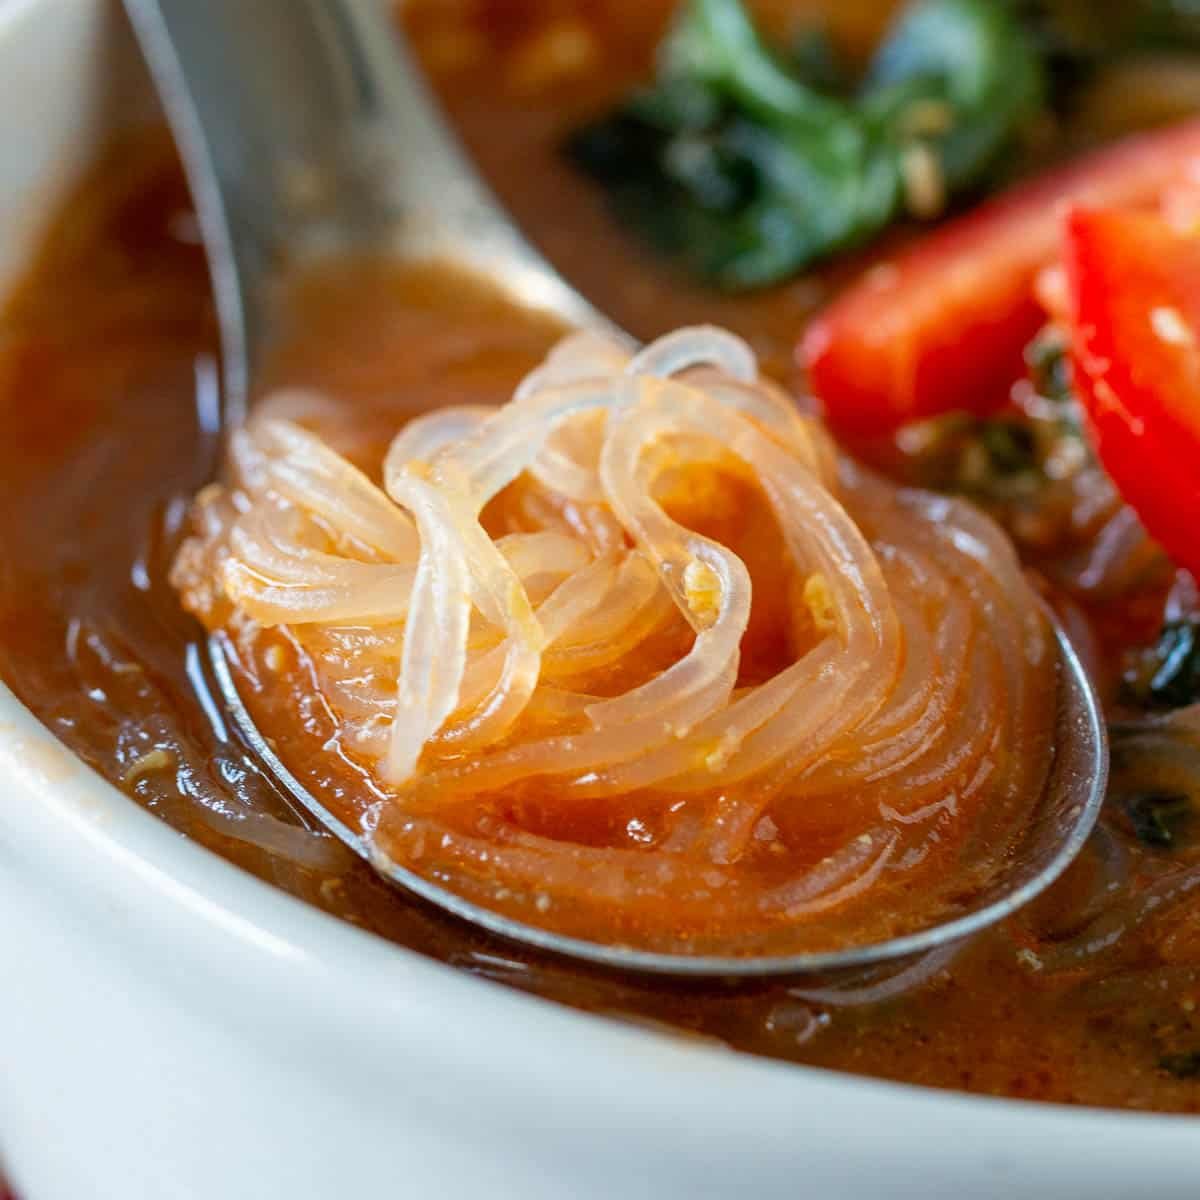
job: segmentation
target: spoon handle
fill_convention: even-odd
[[[440,115],[390,16],[391,5],[370,0],[124,0],[182,154],[206,244],[222,335],[227,418],[241,418],[269,323],[265,285],[285,254],[289,260],[316,252],[374,249],[411,257],[451,259],[501,281],[521,301],[556,312],[571,323],[603,324],[603,320],[527,244],[480,182]]]

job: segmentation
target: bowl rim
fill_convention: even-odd
[[[201,958],[227,950],[230,962],[268,966],[276,984],[289,976],[330,989],[338,1004],[357,1009],[366,1029],[379,1030],[379,998],[371,984],[401,983],[405,986],[384,997],[387,1012],[446,1020],[445,1004],[461,1009],[482,1000],[516,1040],[573,1038],[582,1068],[598,1076],[631,1051],[660,1069],[666,1061],[685,1066],[692,1085],[698,1068],[719,1077],[722,1089],[746,1087],[793,1093],[793,1098],[870,1098],[881,1104],[972,1111],[979,1117],[1075,1126],[1079,1131],[1137,1125],[1182,1133],[1195,1144],[1194,1117],[1041,1103],[944,1090],[833,1071],[741,1053],[586,1013],[474,976],[328,914],[236,866],[156,818],[75,756],[26,708],[6,685],[0,682],[0,777],[9,796],[0,809],[0,842],[60,900],[75,891],[79,902],[90,903],[100,894],[121,898],[124,913],[140,913],[149,936],[193,932],[200,940]],[[425,1034],[411,1031],[399,1040],[418,1047]],[[437,1002],[413,992],[413,985],[437,992]]]
[[[1132,1160],[1155,1162],[1159,1179],[1183,1178],[1195,1166],[1195,1117],[1056,1105],[933,1089],[752,1056],[578,1011],[461,971],[342,921],[249,874],[166,825],[81,762],[0,683],[0,781],[8,794],[0,809],[0,850],[15,851],[18,864],[44,887],[41,903],[119,910],[122,937],[145,971],[164,953],[187,978],[220,978],[225,1008],[203,1018],[237,1024],[263,1054],[284,1055],[321,1034],[325,1072],[334,1061],[339,1079],[428,1072],[470,1083],[484,1108],[572,1112],[580,1124],[614,1122],[648,1145],[678,1146],[684,1129],[690,1146],[705,1128],[771,1170],[816,1147],[845,1145],[846,1129],[858,1131],[858,1166],[924,1169],[932,1151],[912,1130],[937,1129],[940,1155],[949,1136],[960,1171],[1018,1156],[1034,1167],[1087,1163],[1088,1177],[1120,1179]],[[797,1132],[797,1113],[804,1113],[806,1133]]]

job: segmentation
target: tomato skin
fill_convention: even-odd
[[[1155,213],[1078,210],[1066,222],[1065,258],[1070,298],[1075,383],[1100,461],[1150,533],[1178,564],[1200,575],[1200,233],[1179,231]]]
[[[850,286],[809,326],[797,353],[832,427],[847,437],[860,438],[887,433],[903,424],[958,409],[986,413],[1005,404],[1012,384],[1023,374],[1023,351],[1045,320],[1032,286],[1039,272],[1055,259],[1061,244],[1063,215],[1074,206],[1150,206],[1172,182],[1200,170],[1200,117],[1157,132],[1136,136],[1013,189],[918,241]]]

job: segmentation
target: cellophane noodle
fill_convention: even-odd
[[[840,456],[821,424],[760,375],[751,348],[728,332],[703,326],[679,331],[638,350],[591,332],[567,336],[503,407],[437,407],[405,425],[373,461],[354,466],[320,437],[321,404],[270,398],[232,439],[226,482],[202,492],[172,576],[186,606],[234,649],[248,706],[303,782],[368,833],[378,853],[489,906],[570,934],[664,950],[750,952],[817,948],[876,939],[946,915],[989,882],[1041,792],[1048,771],[1057,661],[1046,622],[1005,535],[967,503],[891,485]]]

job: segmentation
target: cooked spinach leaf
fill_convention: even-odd
[[[1119,3],[1098,4],[1093,0],[1002,0],[1033,40],[1046,69],[1049,108],[1054,111],[1069,115],[1074,99],[1110,67],[1129,59],[1147,55],[1189,53],[1200,49],[1200,4],[1195,0],[1123,0]]]
[[[1006,0],[1013,14],[1035,34],[1041,44],[1056,61],[1085,65],[1135,52],[1160,48],[1185,49],[1200,46],[1200,4],[1195,0],[1124,0],[1120,3],[1098,5],[1092,0]]]
[[[787,53],[785,66],[798,78],[810,87],[828,94],[845,94],[851,86],[851,80],[827,31],[820,27],[812,27],[803,31],[794,41]]]
[[[1129,6],[1131,10],[1127,18],[1134,37],[1144,42],[1177,48],[1182,44],[1200,44],[1200,4],[1195,0],[1137,0]]]
[[[1025,31],[1001,3],[990,0],[930,0],[907,7],[880,50],[867,76],[862,95],[862,108],[875,119],[884,121],[890,141],[900,145],[918,129],[921,115],[936,113],[936,105],[944,106],[944,130],[930,132],[929,145],[935,151],[946,186],[955,191],[980,182],[1023,121],[1038,108],[1043,96],[1042,66]]]
[[[1195,815],[1191,799],[1183,793],[1155,791],[1129,794],[1121,797],[1121,807],[1129,821],[1135,835],[1143,844],[1156,849],[1173,849],[1185,829]]]
[[[990,473],[1001,478],[1007,478],[1038,469],[1036,437],[1028,422],[1017,419],[998,418],[982,421],[978,433],[979,443],[985,454]]]
[[[1024,356],[1031,383],[1039,396],[1062,409],[1061,417],[1078,430],[1077,403],[1073,390],[1072,370],[1066,336],[1057,328],[1049,325],[1026,349]]]
[[[1011,529],[1021,514],[1038,513],[1057,507],[1053,502],[1053,489],[1070,486],[1069,463],[1077,470],[1089,469],[1093,461],[1081,429],[1078,401],[1072,390],[1071,369],[1065,338],[1058,329],[1050,325],[1025,349],[1030,395],[1014,410],[991,417],[979,417],[961,411],[907,427],[902,446],[917,467],[916,481],[935,490],[958,492],[971,498]]]
[[[1170,708],[1183,707],[1200,701],[1200,616],[1167,621],[1155,646],[1142,654],[1124,679],[1128,699],[1147,707]]]
[[[901,15],[857,91],[837,87],[840,75],[831,56],[783,55],[766,46],[738,0],[690,0],[660,50],[657,80],[616,111],[576,132],[567,146],[573,162],[605,188],[619,219],[717,285],[738,290],[777,282],[836,252],[867,241],[907,209],[919,215],[935,215],[948,196],[981,182],[1026,120],[1039,109],[1044,85],[1039,57],[1023,29],[1000,0],[918,0]]]
[[[1200,1080],[1200,1051],[1193,1052],[1164,1055],[1159,1060],[1159,1067],[1175,1078],[1181,1080]]]
[[[1143,845],[1155,851],[1192,853],[1200,840],[1200,731],[1189,713],[1164,717],[1160,714],[1146,715],[1110,724],[1111,771],[1106,802],[1111,816]]]

